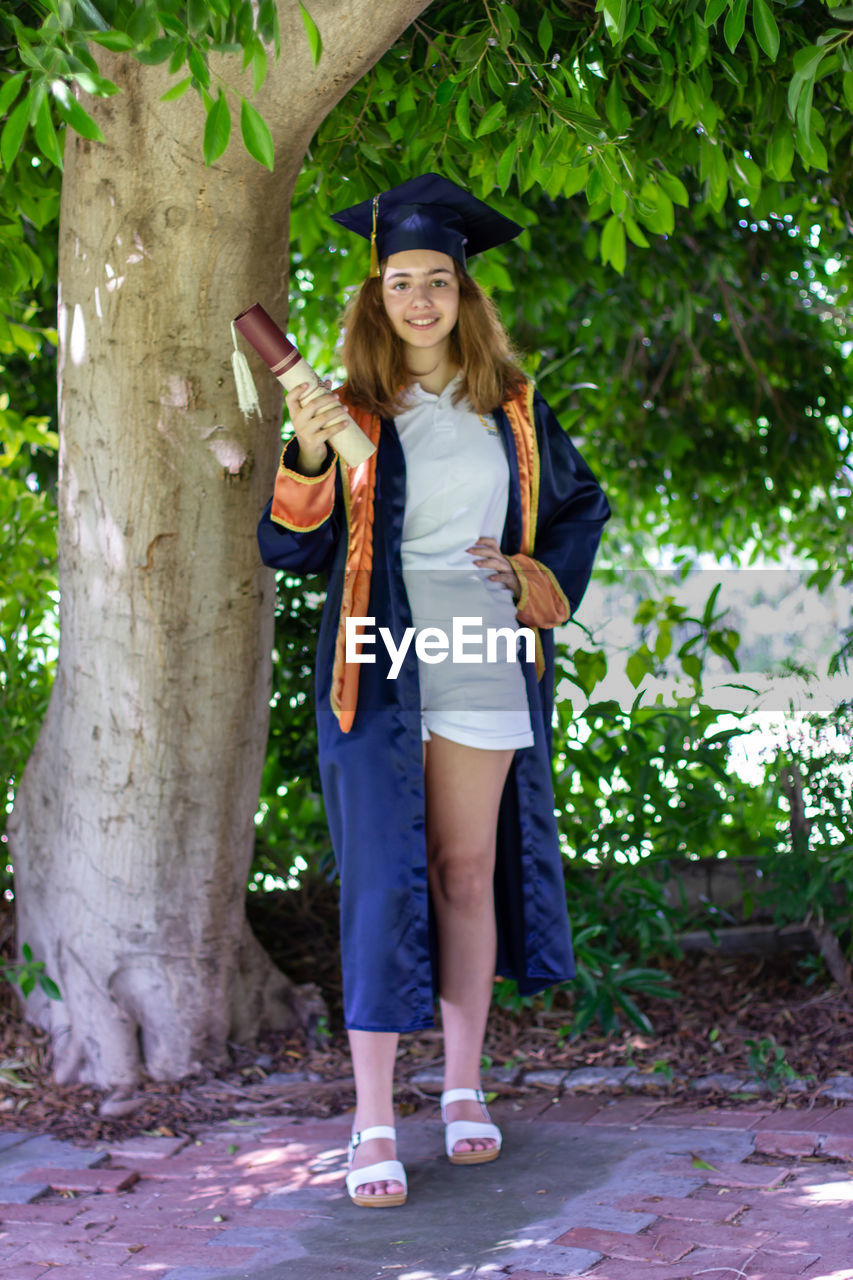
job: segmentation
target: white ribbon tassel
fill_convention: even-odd
[[[236,328],[232,321],[231,330],[234,349],[231,358],[232,368],[237,391],[238,405],[246,420],[254,412],[261,418],[261,412],[257,390],[246,357],[239,348]]]

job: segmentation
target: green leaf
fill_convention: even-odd
[[[617,132],[622,134],[629,128],[631,121],[631,116],[622,96],[618,78],[614,73],[611,77],[605,101],[605,112],[610,123]]]
[[[55,81],[51,86],[51,90],[57,103],[58,112],[65,121],[71,127],[82,137],[101,142],[105,141],[102,132],[96,122],[80,104],[63,81]]]
[[[62,1001],[63,997],[59,988],[55,981],[45,974],[39,974],[38,982],[40,987],[49,998],[58,1001]]]
[[[173,53],[168,66],[168,70],[170,74],[175,75],[182,71],[185,63],[188,59],[188,48],[186,42],[180,42]]]
[[[640,228],[631,214],[626,212],[623,219],[624,224],[627,235],[630,240],[639,247],[648,248],[650,243]]]
[[[299,6],[312,58],[315,66],[319,63],[322,55],[322,38],[317,26],[303,3],[299,0]]]
[[[0,89],[0,116],[5,115],[11,105],[17,97],[27,77],[28,72],[18,72],[7,80]]]
[[[734,0],[725,21],[724,28],[724,38],[731,53],[735,51],[743,35],[745,25],[747,6],[747,0]]]
[[[783,116],[777,124],[773,132],[768,149],[768,168],[772,177],[778,181],[785,181],[790,176],[794,153],[794,145],[793,132],[790,122]]]
[[[586,195],[588,204],[592,207],[599,203],[603,198],[605,193],[604,183],[601,168],[597,166],[590,171],[586,186]]]
[[[634,652],[628,658],[626,664],[626,672],[628,679],[636,689],[650,670],[650,664],[639,652]]]
[[[678,177],[668,172],[660,172],[657,177],[660,185],[674,203],[688,208],[689,200],[687,189]]]
[[[703,62],[707,59],[710,45],[709,38],[706,26],[695,12],[692,19],[691,56],[687,71],[693,71]]]
[[[814,78],[810,78],[805,81],[797,104],[796,117],[798,128],[803,138],[806,148],[812,148],[812,124],[813,110],[813,100],[815,84]]]
[[[205,0],[188,0],[186,12],[186,25],[191,34],[197,36],[207,30],[210,14],[209,7]]]
[[[209,108],[205,125],[203,143],[203,152],[206,165],[211,165],[224,153],[230,137],[231,123],[230,113],[226,98],[221,90],[216,100]]]
[[[488,109],[482,118],[477,128],[474,136],[477,139],[485,135],[498,129],[505,118],[506,112],[506,108],[503,101],[497,101]]]
[[[505,149],[498,162],[495,172],[497,181],[502,194],[505,194],[511,178],[518,150],[516,142],[514,139]]]
[[[613,44],[619,44],[623,41],[628,7],[628,0],[598,0],[596,9],[603,12],[606,28]]]
[[[657,234],[671,234],[674,229],[674,214],[673,203],[669,196],[659,185],[647,180],[642,187],[636,201],[636,211],[646,225]]]
[[[146,46],[158,37],[161,29],[161,24],[155,7],[151,0],[143,0],[133,11],[127,26],[127,31],[137,46]]]
[[[126,31],[110,30],[102,33],[94,34],[88,38],[93,42],[111,51],[116,52],[127,51],[136,48],[136,43]]]
[[[164,36],[154,40],[144,49],[137,50],[135,54],[136,60],[145,65],[158,65],[170,59],[179,46],[179,41],[173,36]]]
[[[681,659],[681,664],[686,674],[693,679],[697,680],[701,677],[702,671],[702,664],[700,660],[697,656],[690,654],[685,654]]]
[[[164,102],[174,101],[182,97],[192,83],[192,77],[187,77],[174,85],[161,96],[160,100]]]
[[[266,51],[262,43],[258,40],[252,58],[253,89],[256,96],[265,82],[268,68],[268,63]]]
[[[849,110],[853,112],[853,71],[845,71],[842,77],[842,89],[845,101]]]
[[[805,80],[814,78],[820,63],[829,51],[826,47],[808,45],[797,51],[793,59],[795,74]]]
[[[708,0],[704,17],[703,22],[706,28],[714,24],[726,8],[731,4],[732,0]]]
[[[76,7],[87,23],[94,29],[99,32],[106,32],[109,28],[110,24],[107,22],[102,14],[90,0],[76,0]],[[70,22],[65,25],[72,25]]]
[[[30,93],[17,104],[5,122],[0,139],[0,155],[5,171],[9,171],[19,151],[25,135],[29,119],[30,105]]]
[[[553,28],[550,17],[546,6],[543,11],[539,24],[537,32],[537,36],[538,42],[543,51],[543,53],[547,55],[553,41]]]
[[[815,135],[808,136],[800,129],[795,138],[795,147],[806,163],[811,167],[826,171],[829,166],[827,151],[821,139]]]
[[[191,45],[185,57],[194,78],[205,88],[209,87],[210,83],[210,73],[204,56],[197,47]]]
[[[266,122],[257,110],[247,100],[241,99],[241,130],[244,143],[249,154],[272,171],[274,167],[274,146],[271,132]]]
[[[775,62],[778,54],[780,43],[780,37],[778,25],[767,0],[752,0],[752,21],[758,43],[770,59]]]
[[[37,143],[44,156],[58,167],[62,168],[62,156],[50,110],[49,100],[46,95],[42,100],[39,108],[34,130]]]
[[[589,174],[588,165],[584,163],[578,167],[570,169],[567,173],[561,184],[561,193],[566,197],[570,197],[576,194],[583,189],[587,182]]]
[[[464,138],[468,140],[472,140],[472,136],[470,126],[469,91],[466,86],[458,100],[455,112],[455,120],[457,127]]]
[[[761,171],[759,167],[752,159],[734,151],[731,157],[731,169],[740,181],[740,184],[744,189],[752,204],[758,198],[761,188]]]

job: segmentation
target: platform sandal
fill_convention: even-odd
[[[405,1204],[407,1196],[407,1180],[403,1164],[398,1160],[386,1160],[353,1170],[351,1166],[356,1148],[364,1141],[386,1137],[396,1142],[396,1129],[390,1126],[379,1125],[366,1128],[353,1134],[349,1142],[347,1159],[349,1170],[345,1180],[347,1191],[353,1203],[362,1207],[393,1207]],[[391,1181],[402,1183],[404,1191],[382,1195],[363,1195],[358,1193],[358,1187],[371,1183]]]
[[[459,1088],[446,1091],[441,1096],[441,1113],[445,1126],[445,1141],[446,1153],[451,1163],[461,1165],[485,1163],[496,1159],[499,1155],[502,1143],[502,1136],[498,1127],[489,1121],[484,1095],[482,1091],[469,1088]],[[456,1101],[478,1101],[487,1122],[476,1122],[461,1120],[447,1122],[446,1107]],[[495,1147],[454,1153],[454,1147],[459,1141],[472,1139],[493,1139],[496,1143]]]

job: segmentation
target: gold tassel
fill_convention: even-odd
[[[380,271],[376,238],[377,234],[377,216],[378,212],[379,196],[377,195],[373,197],[372,214],[372,224],[370,258],[370,277],[379,277]]]

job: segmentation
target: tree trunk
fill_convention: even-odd
[[[55,687],[42,732],[22,780],[8,831],[15,868],[19,941],[28,942],[62,988],[62,1003],[32,994],[26,1016],[52,1032],[56,1078],[128,1087],[145,1071],[157,1079],[174,1079],[223,1058],[227,1040],[303,1022],[317,1011],[317,1000],[275,970],[245,924],[244,901],[268,722],[274,576],[259,564],[254,527],[271,489],[279,449],[280,391],[269,375],[258,378],[264,420],[241,420],[230,370],[230,318],[257,299],[283,324],[287,314],[289,204],[305,148],[326,113],[426,5],[420,0],[381,5],[314,0],[309,8],[325,39],[321,64],[313,68],[296,4],[280,3],[283,54],[258,102],[277,139],[274,175],[247,157],[237,135],[218,164],[207,170],[201,161],[202,108],[191,96],[174,104],[159,101],[170,80],[162,70],[104,54],[105,69],[123,93],[89,104],[108,141],[102,146],[68,134],[62,199],[59,326],[61,643]],[[223,71],[233,81],[236,61]]]

